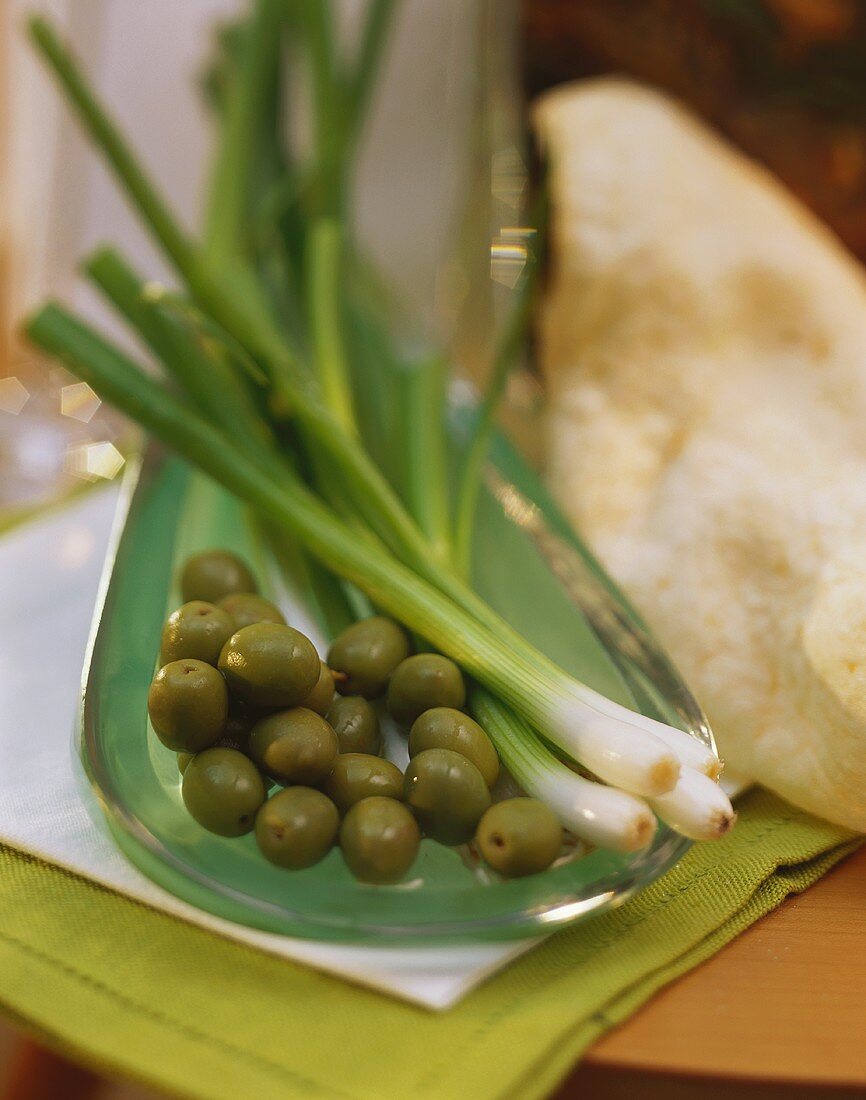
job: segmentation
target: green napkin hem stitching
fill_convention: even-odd
[[[191,1097],[196,1095],[184,1089],[171,1087],[141,1071],[138,1066],[131,1067],[127,1064],[114,1063],[109,1059],[95,1056],[82,1045],[68,1039],[63,1034],[31,1019],[0,995],[0,1009],[6,1022],[10,1023],[15,1029],[39,1045],[70,1061],[75,1062],[94,1073],[106,1078],[122,1077],[124,1082],[133,1083],[151,1091],[159,1089],[168,1096]]]
[[[343,1092],[306,1077],[287,1067],[255,1054],[175,1018],[170,1015],[147,1006],[49,954],[7,933],[0,931],[0,940],[27,956],[34,958],[60,972],[128,1011],[134,1011],[155,1023],[169,1026],[196,1043],[213,1046],[232,1056],[320,1094],[332,1097],[341,1097],[345,1100],[357,1100],[356,1094]]]
[[[577,1024],[566,1040],[542,1065],[530,1065],[503,1093],[500,1100],[525,1100],[530,1095],[547,1095],[572,1072],[579,1058],[601,1035],[626,1021],[664,988],[711,959],[749,927],[776,909],[789,897],[809,888],[841,861],[861,846],[862,837],[851,841],[845,841],[799,864],[782,865],[759,884],[743,905],[722,924],[711,930],[681,955],[653,969],[612,997],[601,1010]],[[799,868],[810,878],[800,886],[786,881],[785,867]],[[781,896],[775,897],[779,887],[784,891]],[[745,914],[745,926],[738,923]]]
[[[99,994],[158,1023],[174,1027],[195,1042],[213,1046],[282,1078],[294,1081],[321,1094],[341,1097],[345,1100],[357,1100],[357,1094],[342,1092],[299,1074],[289,1068],[235,1046],[206,1031],[194,1028],[117,991],[62,961],[7,934],[0,933],[0,937],[17,949],[55,968]],[[169,919],[206,934],[214,934],[236,946],[258,953],[258,949],[199,926],[188,920],[106,886],[95,880],[11,846],[0,845],[0,850],[5,849],[19,858],[48,868],[98,891],[110,894]],[[705,878],[716,871],[718,867],[710,867],[698,873],[674,892],[662,897],[638,918],[628,923],[625,930],[630,930],[647,921],[684,896]],[[498,1023],[512,1015],[528,991],[524,985],[512,998],[489,1014],[466,1039],[461,1051],[483,1037]],[[532,984],[535,990],[554,986],[563,980],[592,953],[607,950],[620,942],[623,933],[622,929],[601,943],[592,944],[576,959],[570,961],[568,970],[560,975],[545,975]],[[809,815],[795,811],[749,839],[750,848],[794,821],[809,821]],[[432,1084],[442,1084],[438,1075],[445,1062],[424,1073],[415,1086],[419,1092],[428,1091]],[[782,864],[778,864],[755,888],[756,892]],[[323,980],[338,981],[334,976],[324,974]],[[363,990],[376,996],[385,996],[377,991]],[[454,1065],[453,1049],[447,1061]],[[571,1031],[575,1026],[573,1021],[566,1030]],[[727,919],[733,919],[740,907]]]
[[[124,902],[201,934],[212,936],[241,951],[251,953],[257,956],[266,955],[279,964],[304,969],[312,969],[323,977],[334,978],[342,983],[348,983],[367,992],[390,996],[363,985],[359,985],[350,979],[338,978],[329,972],[312,967],[230,935],[222,930],[198,923],[182,915],[127,893],[90,876],[45,858],[37,852],[0,842],[0,856],[7,855],[44,868],[100,893],[120,899]],[[216,920],[227,920],[216,916],[202,909],[202,913]],[[258,931],[250,926],[238,924],[238,927]],[[193,908],[197,907],[180,899],[175,899]],[[405,1002],[407,1008],[422,1007]]]
[[[657,915],[674,902],[686,895],[696,884],[717,871],[717,867],[710,867],[696,875],[672,893],[662,898],[638,918],[628,923],[613,936],[604,941],[590,945],[577,959],[569,960],[568,971],[551,979],[547,974],[533,986],[534,990],[548,985],[552,988],[567,977],[570,971],[581,964],[590,955],[608,950],[621,940],[623,931],[630,931]],[[520,991],[512,998],[497,1008],[468,1035],[457,1051],[451,1049],[447,1060],[443,1060],[427,1071],[416,1083],[416,1088],[419,1093],[429,1092],[431,1086],[441,1084],[440,1074],[447,1064],[459,1063],[463,1052],[484,1038],[489,1031],[511,1015],[527,992],[526,987],[521,987]],[[781,819],[749,840],[747,847],[751,847],[793,821],[807,819],[806,813],[796,812]],[[774,873],[775,869],[754,886],[753,894]]]

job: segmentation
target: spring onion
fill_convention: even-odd
[[[516,780],[551,806],[566,826],[590,843],[631,852],[651,841],[657,814],[688,835],[717,835],[732,820],[713,781],[720,767],[714,753],[681,731],[638,714],[582,685],[529,643],[476,594],[464,577],[478,478],[493,414],[530,308],[524,302],[517,329],[510,332],[470,451],[454,528],[452,521],[441,434],[445,370],[440,356],[402,365],[404,413],[416,433],[404,456],[403,499],[366,448],[359,430],[351,347],[346,330],[348,273],[358,263],[345,219],[351,160],[394,0],[373,0],[356,62],[335,51],[324,5],[298,0],[291,21],[278,0],[256,0],[223,98],[223,125],[204,239],[199,243],[182,230],[60,41],[41,18],[31,22],[31,35],[144,221],[183,279],[186,294],[154,296],[116,252],[103,251],[87,263],[87,273],[156,353],[172,386],[154,379],[85,323],[51,302],[28,320],[27,335],[115,406],[255,508],[268,529],[281,531],[337,578],[459,664],[479,685],[472,702]],[[303,39],[311,62],[315,132],[314,164],[298,166],[280,145],[280,41],[290,28]],[[576,775],[550,749],[578,762],[601,782]],[[270,210],[271,230],[262,234],[258,214]],[[281,240],[281,254],[262,239]],[[305,331],[285,330],[286,317]]]
[[[324,564],[365,592],[372,600],[453,659],[604,780],[643,793],[659,794],[675,785],[679,769],[677,758],[660,740],[627,723],[619,723],[578,701],[582,686],[562,673],[550,678],[540,655],[537,666],[510,650],[508,644],[372,542],[360,538],[318,501],[314,495],[284,470],[277,481],[216,428],[149,379],[135,364],[59,306],[49,304],[31,319],[26,329],[31,340],[55,355],[106,400],[123,410],[163,441],[258,509],[270,520],[290,531]]]
[[[737,816],[727,796],[718,784],[705,775],[690,768],[682,768],[677,784],[672,790],[651,800],[650,804],[660,817],[683,835],[698,840],[717,840],[732,828]]]
[[[473,713],[487,731],[508,771],[528,793],[549,804],[563,825],[581,839],[591,844],[621,852],[631,852],[647,846],[656,831],[656,819],[645,801],[621,790],[590,781],[575,773],[551,754],[529,728],[488,692],[476,688],[471,699]]]

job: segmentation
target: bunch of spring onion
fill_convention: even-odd
[[[452,502],[446,477],[445,366],[440,356],[401,366],[405,418],[402,493],[374,458],[376,433],[365,422],[365,380],[391,386],[397,354],[365,289],[368,271],[349,230],[351,171],[370,95],[394,13],[395,0],[370,0],[355,57],[336,50],[327,4],[317,0],[255,0],[248,17],[226,30],[206,86],[221,127],[203,234],[195,239],[181,227],[52,28],[38,17],[31,24],[32,39],[139,215],[176,271],[183,290],[175,293],[149,283],[114,249],[103,249],[83,264],[87,275],[148,346],[163,370],[159,380],[58,303],[45,304],[27,323],[28,337],[154,436],[251,505],[266,525],[304,556],[307,580],[325,620],[333,629],[376,608],[405,624],[422,642],[454,659],[472,679],[471,708],[496,745],[504,764],[524,790],[550,804],[566,828],[593,845],[632,852],[650,843],[659,817],[687,836],[704,840],[723,835],[735,818],[717,783],[720,761],[702,743],[681,731],[610,701],[571,677],[523,638],[472,590],[466,565],[479,482],[498,398],[528,311],[522,307],[497,359]],[[285,54],[309,62],[315,151],[301,162],[286,145]]]

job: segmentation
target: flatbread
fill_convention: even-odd
[[[801,806],[838,823],[866,831],[866,274],[836,239],[776,181],[666,96],[624,80],[606,78],[559,87],[539,100],[534,121],[551,170],[552,273],[540,320],[540,355],[549,398],[547,453],[549,483],[564,509],[645,614],[707,711],[729,765]]]

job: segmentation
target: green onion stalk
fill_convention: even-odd
[[[496,408],[528,318],[530,285],[499,356],[468,447],[452,524],[443,431],[447,370],[440,355],[402,368],[399,404],[412,441],[402,458],[403,499],[367,450],[358,419],[354,353],[346,320],[357,306],[348,289],[360,262],[347,227],[351,168],[394,9],[393,0],[371,0],[357,58],[346,62],[335,48],[329,5],[315,0],[256,0],[236,34],[224,37],[218,96],[222,122],[204,237],[200,243],[182,229],[61,41],[41,17],[30,22],[32,39],[138,213],[180,276],[185,292],[174,294],[146,283],[115,249],[103,249],[85,263],[86,274],[153,351],[166,375],[158,381],[91,327],[57,303],[47,303],[26,323],[29,338],[154,436],[253,506],[268,529],[282,532],[306,562],[336,621],[372,605],[399,620],[431,646],[453,658],[473,680],[472,703],[517,781],[550,804],[569,828],[592,843],[627,851],[649,843],[657,813],[689,835],[712,835],[708,807],[715,809],[716,832],[733,819],[719,800],[717,758],[683,732],[619,706],[572,678],[523,638],[473,591],[466,578],[473,514]],[[283,143],[283,49],[300,47],[311,64],[315,149],[312,164],[298,164]],[[578,776],[553,755],[547,742],[609,786]],[[360,313],[369,334],[382,329],[372,310]]]

